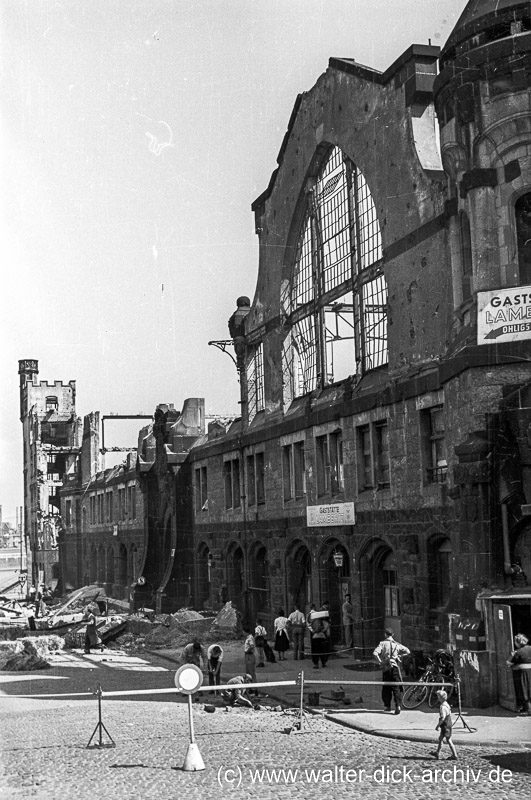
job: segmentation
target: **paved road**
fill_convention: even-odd
[[[97,723],[97,701],[93,698],[0,700],[0,800],[75,798],[97,800],[109,797],[119,800],[173,800],[177,798],[247,798],[259,792],[262,799],[292,797],[350,797],[362,787],[365,798],[446,798],[452,796],[527,799],[531,788],[531,752],[509,752],[501,748],[460,748],[458,762],[433,760],[429,745],[375,737],[343,728],[319,716],[311,718],[309,734],[286,733],[295,719],[292,715],[271,710],[253,711],[239,708],[226,713],[220,705],[214,714],[205,713],[202,703],[194,707],[196,741],[206,768],[201,772],[182,771],[189,742],[187,703],[162,693],[147,699],[103,699],[103,723],[116,745],[112,748],[86,748]],[[94,688],[103,673],[107,690],[112,690],[113,675],[118,675],[115,686],[123,685],[124,669],[128,675],[128,685],[144,686],[146,681],[161,687],[173,685],[173,667],[168,671],[154,663],[124,661],[102,663],[80,658],[75,666],[57,668],[45,679],[33,675],[29,682],[35,695],[40,687]],[[30,676],[9,675],[0,689],[20,691]]]

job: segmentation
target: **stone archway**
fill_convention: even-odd
[[[323,545],[319,556],[320,572],[319,577],[321,602],[328,601],[330,608],[330,619],[332,644],[339,644],[342,639],[342,624],[341,607],[344,601],[345,594],[349,592],[350,576],[350,558],[346,547],[336,538],[330,538]]]
[[[360,556],[362,622],[363,642],[367,652],[371,652],[382,638],[384,627],[391,627],[398,640],[401,634],[400,600],[398,578],[399,578],[395,554],[390,545],[381,539],[374,539]]]
[[[242,614],[246,613],[244,590],[245,590],[245,574],[244,569],[245,563],[243,551],[241,546],[234,544],[229,550],[227,554],[227,598]]]
[[[117,561],[117,575],[116,579],[122,599],[129,599],[129,592],[127,570],[127,550],[124,544],[122,542],[119,547]]]
[[[104,545],[99,545],[97,552],[97,583],[103,585],[105,581],[106,567],[106,555]]]
[[[196,552],[195,595],[195,600],[196,608],[200,609],[208,606],[210,600],[211,590],[211,553],[207,544],[203,541],[198,547]]]
[[[287,612],[290,613],[293,609],[295,603],[298,603],[300,609],[303,613],[307,612],[310,604],[313,600],[311,580],[312,572],[311,555],[309,550],[305,543],[300,540],[295,540],[290,546],[286,556],[286,576]]]
[[[249,553],[249,582],[248,607],[249,623],[253,628],[257,617],[261,618],[270,611],[269,573],[269,566],[267,550],[265,546],[262,542],[258,541],[252,544]]]
[[[97,551],[95,545],[93,545],[90,551],[89,565],[88,582],[93,583],[97,582]]]

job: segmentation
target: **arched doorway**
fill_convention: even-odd
[[[374,540],[360,559],[362,599],[363,637],[365,649],[371,652],[383,636],[383,631],[387,626],[392,629],[397,640],[401,635],[401,620],[400,597],[398,578],[399,576],[396,557],[390,546],[382,540]]]
[[[107,550],[106,559],[106,574],[105,576],[107,589],[112,592],[115,578],[114,548],[110,546]]]
[[[95,583],[97,579],[97,551],[95,546],[93,546],[90,551],[89,567],[88,582]]]
[[[195,591],[196,607],[200,609],[208,606],[210,601],[211,579],[210,575],[212,563],[212,557],[208,545],[203,542],[198,547],[196,558],[196,584]]]
[[[244,557],[242,549],[239,545],[233,545],[230,549],[227,556],[227,597],[237,609],[245,615],[246,610],[244,600]]]
[[[349,593],[350,577],[350,559],[347,549],[336,539],[331,539],[323,544],[320,559],[320,586],[321,602],[328,601],[330,608],[330,619],[332,644],[339,644],[342,639],[342,620],[341,609],[345,595]]]
[[[100,545],[98,549],[97,562],[97,583],[103,585],[105,581],[106,559],[104,546]]]
[[[313,600],[311,584],[311,557],[309,549],[301,540],[293,542],[286,557],[286,579],[287,601],[288,607],[285,611],[289,614],[293,608],[295,603],[299,603],[299,608],[305,613]]]
[[[260,542],[255,542],[252,546],[249,555],[249,602],[248,609],[250,625],[254,627],[254,624],[257,618],[262,616],[269,611],[270,607],[269,578],[269,567],[266,547]]]
[[[123,542],[119,547],[117,563],[117,581],[122,599],[128,599],[129,596],[127,574],[127,550]]]

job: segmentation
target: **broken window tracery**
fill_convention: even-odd
[[[263,410],[265,405],[264,386],[264,371],[263,348],[263,343],[260,343],[255,349],[253,354],[249,360],[247,366],[248,415],[250,424],[259,411]]]
[[[281,292],[281,308],[288,331],[283,343],[282,366],[285,405],[289,404],[294,398],[355,373],[360,374],[387,363],[387,288],[382,269],[382,248],[380,227],[369,188],[361,172],[338,147],[333,147],[315,179],[310,179],[307,185],[307,206],[297,246],[291,282],[284,281]]]

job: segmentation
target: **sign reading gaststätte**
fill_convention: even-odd
[[[531,338],[531,286],[520,287],[478,292],[478,344],[484,344],[522,340]]]
[[[353,525],[355,521],[354,503],[340,503],[307,507],[307,523],[308,527],[330,526]]]

